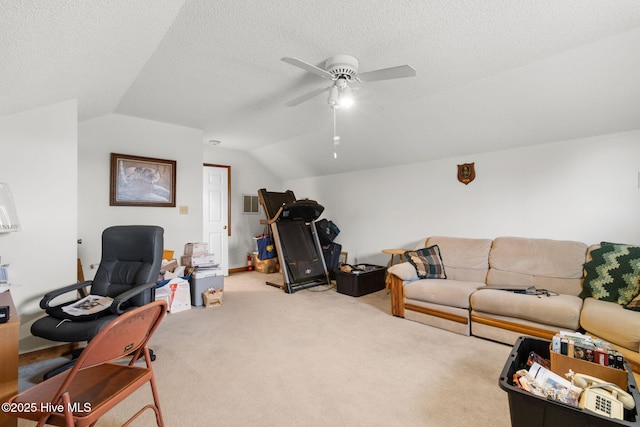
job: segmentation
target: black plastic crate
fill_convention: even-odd
[[[640,421],[638,417],[638,405],[640,401],[636,383],[630,367],[625,361],[628,374],[628,391],[634,398],[637,407],[632,410],[625,410],[625,420],[613,419],[552,400],[543,398],[515,387],[512,383],[512,379],[515,372],[526,367],[526,363],[530,352],[532,351],[543,357],[548,359],[550,355],[550,341],[528,337],[520,337],[515,344],[511,353],[500,375],[499,386],[508,393],[511,421],[512,427],[601,427],[624,426],[640,426]]]
[[[337,292],[352,296],[357,297],[381,290],[385,288],[386,268],[381,266],[366,264],[359,264],[353,267],[359,267],[362,269],[355,269],[351,272],[347,272],[339,270],[336,272]]]

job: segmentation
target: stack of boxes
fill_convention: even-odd
[[[214,254],[208,252],[208,244],[204,242],[199,242],[197,243],[187,243],[185,246],[184,254],[181,258],[181,265],[188,267],[218,267],[214,260]]]

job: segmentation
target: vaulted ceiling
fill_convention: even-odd
[[[71,99],[78,98],[80,121],[115,113],[202,129],[205,141],[220,140],[222,148],[246,150],[285,180],[487,152],[640,128],[640,3],[636,0],[350,0],[161,0],[80,1],[76,0],[3,0],[0,4],[0,116]],[[360,72],[406,64],[417,69],[417,77],[356,84],[354,109],[337,111],[337,132],[341,137],[337,160],[333,155],[333,114],[325,93],[292,108],[284,103],[307,92],[328,85],[326,80],[279,60],[288,55],[321,67],[325,59],[337,54],[353,55],[360,61]]]

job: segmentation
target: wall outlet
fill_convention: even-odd
[[[179,213],[182,214],[188,214],[188,206],[180,206],[179,209]]]

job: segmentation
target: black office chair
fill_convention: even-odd
[[[150,303],[155,299],[155,289],[160,271],[163,253],[163,228],[155,226],[132,225],[132,226],[111,226],[102,232],[102,258],[93,281],[80,282],[46,293],[40,302],[40,306],[48,315],[35,321],[31,327],[31,333],[35,336],[58,342],[76,342],[89,341],[116,317],[130,309]],[[84,316],[74,316],[65,312],[62,308],[77,301],[68,302],[58,305],[51,305],[52,301],[57,297],[70,292],[79,292],[82,297],[86,296],[84,290],[90,286],[89,294],[112,297],[113,301],[109,308],[98,313]],[[73,366],[74,360],[45,374],[45,379],[57,374]],[[75,358],[80,354],[76,351]]]

